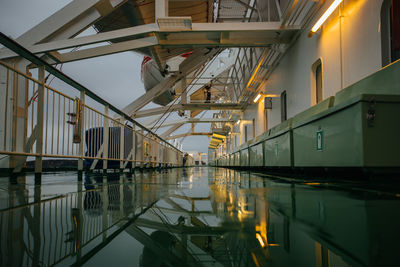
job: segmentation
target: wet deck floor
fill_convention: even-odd
[[[0,225],[1,231],[0,266],[40,266],[63,265],[112,266],[323,266],[399,266],[398,256],[400,235],[400,198],[395,189],[388,190],[374,190],[356,183],[343,184],[295,181],[218,168],[201,167],[158,171],[139,172],[132,174],[85,174],[81,183],[77,179],[77,174],[72,172],[43,174],[41,186],[35,186],[33,175],[22,176],[15,180],[0,177]]]

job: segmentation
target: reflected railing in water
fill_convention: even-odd
[[[142,266],[365,266],[397,266],[396,252],[399,235],[397,229],[400,219],[396,212],[400,203],[395,196],[381,195],[367,191],[357,194],[347,190],[320,188],[316,182],[311,186],[296,182],[278,182],[249,173],[223,169],[205,168],[189,168],[155,172],[142,172],[131,174],[86,175],[84,181],[76,188],[85,188],[47,201],[35,198],[36,203],[1,211],[1,266],[44,265],[81,265],[97,258],[104,261],[106,255],[118,263],[121,257],[128,258],[131,265]],[[132,255],[113,255],[108,244],[122,242],[117,237],[123,233],[141,245],[131,248],[139,251],[140,257],[134,259]],[[40,186],[34,194],[40,197]]]

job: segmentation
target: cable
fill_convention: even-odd
[[[207,111],[205,110],[201,111],[204,113],[199,117],[202,118],[203,118]],[[186,136],[185,136],[182,138],[181,139],[179,142],[181,143],[185,140]],[[186,133],[190,133],[191,130],[190,130]]]
[[[164,116],[177,101],[179,98],[179,97],[175,99],[174,98],[173,102],[163,114],[155,123],[151,128],[150,130],[154,132],[158,130],[168,117],[170,116],[171,112],[169,112],[169,113],[160,124],[156,127],[157,124]],[[203,68],[202,73],[196,77],[196,83],[199,79],[204,73],[212,64],[215,60],[221,51],[218,51],[211,61],[211,62],[207,64],[207,68]],[[192,82],[190,85],[185,88],[182,92],[183,93],[185,93],[190,88],[191,90],[194,86]],[[147,136],[149,133],[146,135]]]

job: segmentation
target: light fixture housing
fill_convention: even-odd
[[[262,96],[260,92],[253,101],[254,103],[258,103],[257,102],[261,97]]]
[[[319,30],[322,25],[326,20],[333,12],[339,5],[343,0],[334,0],[332,4],[329,7],[319,19],[314,25],[311,29],[309,36],[311,36]]]

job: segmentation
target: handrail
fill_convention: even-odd
[[[142,129],[147,131],[176,150],[176,151],[183,152],[177,148],[164,139],[147,128],[138,122],[134,120],[128,115],[99,96],[87,88],[64,73],[60,71],[34,54],[18,43],[1,32],[0,33],[0,43],[14,52],[38,66],[44,66],[45,70],[53,75],[76,89],[80,91],[84,91],[86,95],[90,97],[94,100],[104,105],[110,107],[108,108],[121,116],[125,119],[133,123]]]

